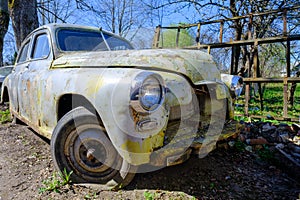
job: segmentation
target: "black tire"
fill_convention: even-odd
[[[96,115],[83,107],[77,107],[63,116],[59,121],[53,132],[51,140],[51,151],[54,164],[59,171],[63,173],[64,169],[68,172],[73,172],[71,175],[71,179],[73,183],[94,183],[101,184],[106,189],[118,189],[129,184],[133,178],[136,167],[131,165],[123,159],[118,153],[107,136],[104,126],[100,124]]]

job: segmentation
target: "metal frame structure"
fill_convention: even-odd
[[[231,47],[232,49],[231,61],[230,74],[237,74],[237,66],[234,66],[234,48],[240,46],[251,45],[256,52],[259,45],[270,43],[286,43],[286,76],[282,78],[271,78],[259,77],[259,67],[258,54],[254,54],[253,61],[250,65],[248,73],[253,72],[251,77],[243,78],[246,85],[245,90],[245,115],[249,116],[248,108],[249,110],[250,90],[250,84],[254,83],[258,83],[259,87],[261,110],[263,110],[263,100],[262,96],[261,83],[283,83],[283,98],[284,103],[283,108],[283,118],[276,118],[279,120],[296,121],[300,120],[298,119],[288,117],[288,83],[292,83],[292,88],[290,89],[295,91],[296,87],[296,83],[300,83],[300,77],[291,77],[291,60],[290,56],[291,48],[290,43],[293,41],[300,40],[300,34],[288,34],[287,21],[287,12],[295,10],[299,10],[300,6],[295,6],[277,10],[273,10],[261,13],[251,13],[247,15],[232,18],[215,20],[190,24],[168,27],[156,26],[155,35],[153,41],[152,48],[162,48],[159,46],[162,29],[173,29],[177,30],[176,43],[176,48],[179,47],[180,30],[195,27],[197,28],[196,40],[197,44],[193,46],[183,47],[187,49],[207,49],[209,54],[213,48],[222,48]],[[281,35],[265,38],[254,38],[252,32],[253,21],[255,17],[267,15],[270,15],[275,14],[282,16],[283,26],[283,31]],[[223,36],[224,24],[225,22],[239,20],[248,18],[248,39],[244,40],[224,42]],[[215,24],[220,23],[219,38],[219,43],[200,44],[200,33],[202,25]],[[253,66],[253,70],[252,72],[251,66]]]

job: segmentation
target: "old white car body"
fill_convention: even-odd
[[[213,114],[218,113],[223,114],[223,120],[233,117],[232,102],[228,89],[222,81],[217,68],[210,55],[197,50],[165,49],[133,50],[127,41],[119,37],[96,28],[62,24],[49,24],[41,27],[31,33],[24,41],[20,50],[13,72],[4,80],[2,94],[2,102],[10,102],[10,111],[15,118],[26,123],[38,133],[51,140],[51,147],[54,163],[61,171],[65,168],[69,171],[73,171],[72,178],[78,182],[94,182],[108,185],[112,187],[119,187],[128,184],[139,166],[146,164],[153,166],[163,166],[177,164],[188,158],[191,152],[189,147],[197,136],[199,122],[210,121]],[[98,44],[88,44],[80,39],[80,35],[86,32],[92,32],[94,37],[102,37],[107,38]],[[95,123],[88,128],[83,120],[89,118],[98,120],[101,129],[96,127]],[[97,51],[93,49],[81,49],[80,45],[93,47],[97,45]],[[66,133],[70,124],[77,128]],[[96,157],[104,151],[104,159]],[[97,132],[101,130],[105,133],[99,136]],[[119,44],[109,48],[114,42]],[[113,164],[116,160],[120,160],[117,164]],[[83,117],[78,117],[78,127],[76,115]],[[171,145],[183,142],[181,145]]]

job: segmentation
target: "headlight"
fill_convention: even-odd
[[[139,112],[148,111],[152,111],[159,107],[163,102],[164,101],[165,89],[163,80],[160,75],[150,72],[143,72],[139,74],[138,74],[133,82],[131,90],[131,106],[136,110]]]
[[[140,89],[139,96],[140,102],[143,108],[147,110],[153,110],[157,108],[159,106],[162,99],[163,90],[160,82],[157,78],[153,76],[149,76],[143,83],[141,88]]]

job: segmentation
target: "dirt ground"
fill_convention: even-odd
[[[39,192],[45,185],[42,183],[51,178],[55,172],[51,158],[49,142],[43,140],[26,127],[19,125],[12,125],[8,123],[0,126],[0,200],[21,199],[126,199],[243,199],[300,199],[300,180],[296,181],[292,176],[286,174],[286,170],[282,167],[268,163],[260,159],[254,154],[246,151],[217,149],[202,159],[195,157],[180,165],[166,168],[154,172],[142,174],[137,174],[131,184],[125,188],[119,191],[102,191],[93,186],[67,185],[59,188],[58,192],[52,191]]]

